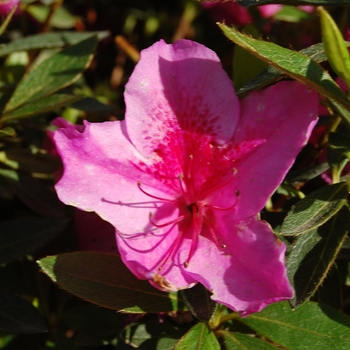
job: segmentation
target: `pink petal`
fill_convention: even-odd
[[[234,93],[232,83],[222,68],[219,60],[215,53],[202,45],[186,40],[181,40],[169,46],[162,40],[142,51],[140,60],[126,86],[125,94],[127,131],[133,144],[143,155],[148,156],[162,144],[167,143],[167,135],[170,129],[174,133],[186,138],[186,131],[196,134],[199,140],[204,134],[219,143],[227,142],[232,136],[235,126],[238,120],[239,110],[238,100]]]
[[[64,166],[64,174],[55,187],[59,197],[65,203],[86,211],[94,211],[118,229],[119,234],[131,236],[150,231],[149,212],[157,205],[154,200],[150,201],[150,197],[141,192],[138,186],[138,181],[151,188],[154,195],[166,196],[166,191],[162,191],[162,184],[138,168],[138,164],[147,162],[135,149],[124,134],[124,122],[110,122],[90,124],[86,122],[84,131],[80,132],[70,128],[56,131],[54,137],[58,151],[61,156]],[[167,208],[163,209],[159,204],[159,215],[167,216]]]
[[[0,16],[5,16],[9,14],[13,8],[19,4],[20,0],[1,0],[0,3]],[[16,12],[18,13],[19,11],[17,8]]]
[[[282,9],[283,5],[269,4],[271,5],[266,5],[258,6],[258,9],[262,17],[265,18],[271,17],[277,13]]]
[[[191,241],[188,239],[182,239],[170,257],[168,254],[179,236],[179,231],[178,226],[172,227],[171,225],[167,230],[156,232],[130,239],[117,236],[117,242],[121,257],[126,266],[140,279],[147,279],[157,288],[164,291],[175,291],[191,287],[198,281],[189,275],[184,267],[184,262],[190,249]],[[180,256],[182,251],[185,257]],[[163,266],[162,262],[165,262]]]
[[[293,295],[293,291],[286,276],[286,270],[284,262],[285,245],[275,238],[270,227],[264,222],[260,221],[255,217],[242,221],[233,221],[228,215],[218,223],[217,228],[221,233],[226,244],[225,253],[220,252],[212,242],[203,237],[194,256],[187,268],[187,272],[213,293],[212,299],[221,303],[238,312],[243,316],[259,311],[269,304],[281,300],[290,299]]]
[[[264,207],[268,198],[270,197],[281,182],[292,165],[298,153],[306,143],[317,120],[318,99],[317,94],[298,82],[282,82],[259,92],[253,92],[241,101],[241,117],[233,141],[238,145],[242,143],[255,140],[258,146],[245,157],[241,159],[239,163],[235,165],[236,171],[236,177],[234,183],[234,190],[240,193],[235,215],[236,221],[254,215]]]
[[[202,7],[206,9],[210,14],[214,21],[218,21],[223,22],[227,25],[232,25],[232,24],[244,26],[251,22],[252,22],[252,18],[248,9],[240,5],[236,2],[215,2],[217,3],[211,2],[207,2],[203,1],[205,2],[201,2]]]

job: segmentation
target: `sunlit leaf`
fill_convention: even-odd
[[[14,40],[9,43],[5,45],[0,46],[0,57],[7,55],[13,52],[43,49],[57,48],[74,45],[93,36],[97,36],[99,40],[106,38],[110,33],[106,31],[94,32],[83,32],[63,31],[61,32],[57,32],[41,33],[34,35]]]
[[[244,334],[231,332],[224,330],[219,332],[221,338],[222,336],[224,340],[224,350],[246,350],[250,349],[269,350],[275,350],[279,349],[270,343],[264,341],[252,336],[251,334]]]
[[[82,99],[84,97],[75,95],[61,94],[55,94],[48,97],[30,103],[4,114],[1,118],[2,122],[7,122],[16,119],[34,116],[53,111],[59,108],[68,106]]]
[[[323,41],[326,54],[327,54],[328,60],[333,69],[338,75],[338,76],[344,80],[348,87],[350,87],[350,62],[349,53],[344,41],[343,36],[336,24],[331,16],[324,8],[320,7],[318,11],[320,15],[321,28],[322,40]]]
[[[272,340],[276,344],[285,349],[292,350],[325,349],[342,350],[347,349],[350,341],[350,334],[349,330],[350,324],[350,317],[347,316],[325,305],[320,305],[313,302],[308,302],[293,311],[288,302],[280,302],[271,305],[260,312],[241,319],[241,321],[265,337]]]
[[[350,112],[350,101],[344,93],[333,80],[329,74],[316,62],[302,54],[298,52],[283,48],[273,43],[254,39],[243,34],[234,29],[222,24],[218,24],[226,36],[232,41],[250,52],[265,62],[271,65],[283,73],[305,84],[319,93],[340,105]]]
[[[212,330],[210,328],[208,324],[204,323],[198,323],[185,334],[176,345],[174,349],[177,350],[220,350],[220,346],[216,337]]]
[[[96,37],[91,37],[63,50],[51,56],[45,60],[28,73],[19,84],[10,100],[6,106],[4,114],[8,114],[22,105],[42,99],[73,83],[90,64],[97,41]]]

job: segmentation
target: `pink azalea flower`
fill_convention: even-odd
[[[316,121],[318,102],[316,94],[297,82],[282,82],[263,91],[252,93],[240,102],[235,95],[231,81],[223,70],[215,53],[198,43],[182,40],[170,45],[160,41],[142,52],[140,60],[126,86],[125,99],[127,109],[124,121],[85,124],[85,130],[60,129],[53,135],[64,164],[64,173],[56,188],[61,201],[87,211],[94,211],[116,228],[118,249],[125,264],[139,279],[147,279],[157,288],[167,291],[175,291],[188,288],[199,282],[214,294],[211,298],[244,315],[256,312],[273,302],[290,298],[294,294],[287,278],[284,262],[285,245],[276,238],[268,224],[259,220],[258,214],[290,168],[297,154],[305,143]]]
[[[281,10],[282,10],[283,6],[284,5],[276,4],[267,4],[269,5],[265,5],[259,6],[257,7],[262,17],[265,18],[271,17],[273,16]],[[315,7],[314,6],[310,6],[306,5],[304,6],[298,6],[298,8],[308,13],[311,13],[315,11]]]
[[[0,16],[4,16],[8,15],[15,6],[18,6],[20,0],[0,0]]]
[[[235,2],[201,2],[202,7],[208,11],[215,22],[216,21],[223,22],[229,25],[235,24],[236,25],[244,26],[253,21],[248,9],[242,6]]]

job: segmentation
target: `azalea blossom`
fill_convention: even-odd
[[[13,8],[18,6],[20,0],[0,0],[0,14],[1,16],[5,16],[9,14]]]
[[[56,186],[60,200],[86,211],[94,211],[115,227],[118,247],[122,260],[138,278],[149,280],[155,287],[165,291],[175,291],[191,287],[199,282],[212,293],[211,298],[244,315],[256,312],[272,302],[292,298],[293,291],[287,278],[284,261],[285,245],[275,237],[270,226],[259,219],[259,213],[282,180],[302,147],[306,142],[317,119],[318,100],[316,94],[297,82],[281,82],[262,91],[252,93],[240,102],[235,94],[232,83],[222,68],[219,60],[214,52],[195,42],[182,40],[170,45],[161,41],[142,51],[141,58],[127,84],[125,92],[126,120],[100,123],[84,123],[85,127],[58,129],[53,137],[64,165],[64,174]]]

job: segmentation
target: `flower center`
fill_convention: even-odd
[[[224,244],[220,244],[214,229],[206,212],[209,210],[229,211],[235,207],[237,200],[235,200],[233,204],[228,207],[222,207],[209,204],[204,200],[196,200],[188,204],[189,193],[183,183],[183,176],[179,174],[178,178],[180,182],[181,195],[180,198],[174,199],[169,199],[156,196],[143,189],[141,182],[138,182],[138,186],[141,192],[154,199],[167,203],[173,203],[180,211],[180,215],[175,219],[162,223],[156,222],[154,215],[151,211],[149,219],[152,226],[159,228],[164,228],[170,226],[174,226],[186,220],[191,220],[186,222],[181,230],[180,228],[177,236],[160,260],[158,267],[159,272],[180,246],[188,231],[186,231],[189,224],[191,228],[190,231],[191,244],[186,261],[183,263],[185,268],[189,265],[190,261],[194,254],[198,243],[198,237],[201,233],[204,225],[205,225],[210,238],[219,250],[224,250],[227,246]],[[228,185],[232,180],[232,178],[209,191],[211,193]],[[236,198],[240,195],[236,190]],[[165,232],[165,234],[169,233],[171,229]]]

